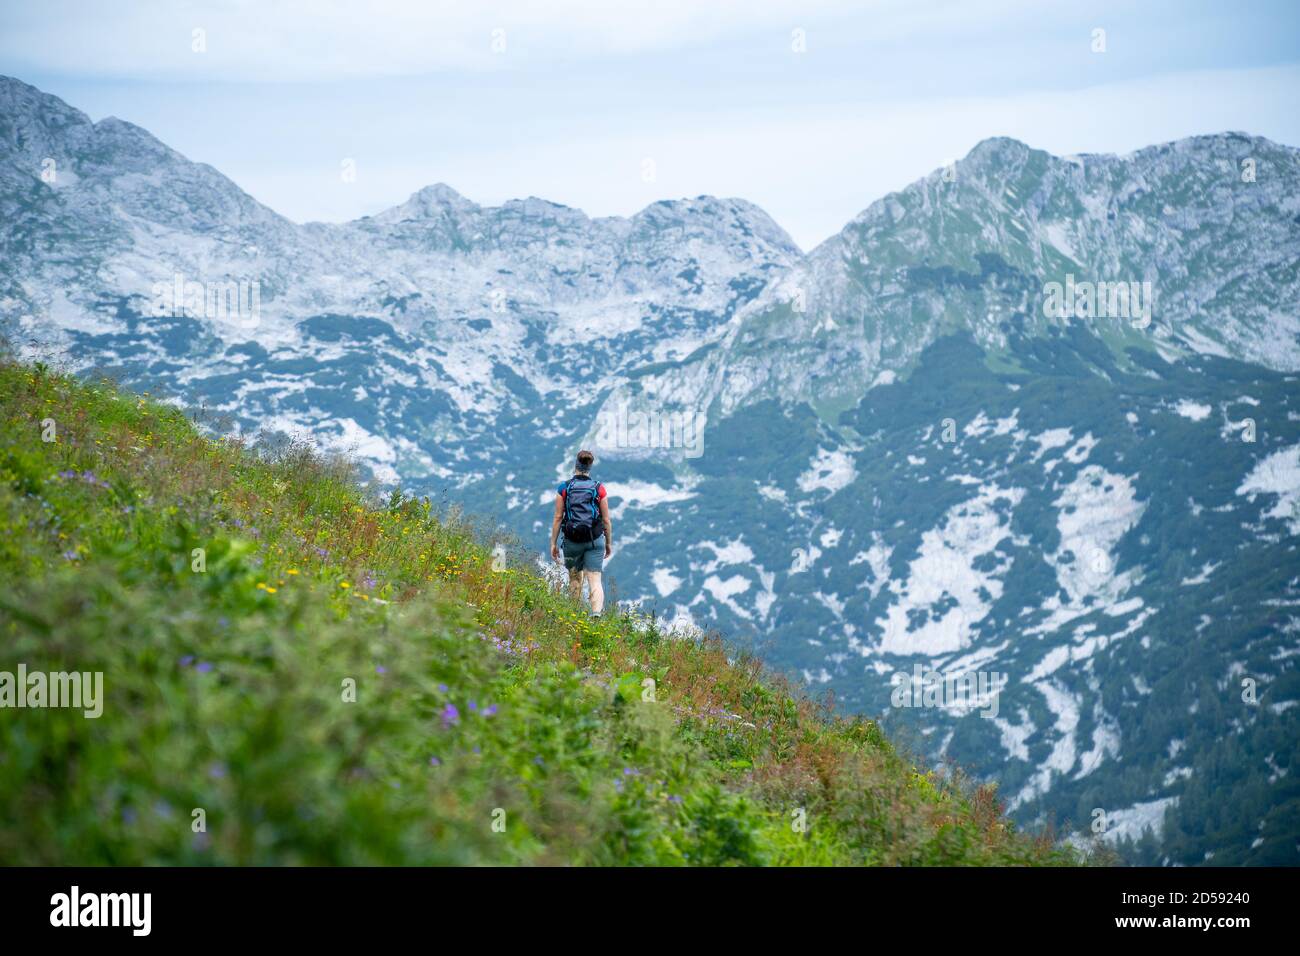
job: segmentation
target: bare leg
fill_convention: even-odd
[[[588,583],[592,613],[598,615],[603,611],[604,596],[601,576],[601,572],[584,571],[583,573]]]
[[[576,602],[580,601],[582,596],[582,572],[576,569],[569,570],[569,589],[570,597]]]

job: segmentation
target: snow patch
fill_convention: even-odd
[[[667,568],[656,568],[652,574],[652,582],[661,597],[666,597],[670,595],[680,587],[684,581]]]
[[[1044,454],[1052,449],[1068,445],[1072,438],[1072,433],[1070,428],[1049,429],[1037,435],[1032,435],[1031,439],[1037,443],[1038,448],[1031,458],[1031,462],[1037,462]]]
[[[856,470],[852,458],[844,451],[838,449],[831,451],[820,448],[817,455],[810,463],[810,468],[798,478],[798,487],[806,493],[819,489],[824,489],[834,493],[851,484],[856,477]]]
[[[1208,404],[1198,403],[1188,399],[1182,399],[1173,406],[1174,412],[1181,416],[1197,422],[1205,420],[1212,413],[1212,407]]]
[[[1000,500],[1014,507],[1024,496],[1023,488],[1002,489],[991,485],[982,487],[978,495],[948,510],[941,527],[924,532],[919,556],[910,563],[907,581],[896,587],[890,586],[898,598],[877,622],[884,630],[879,649],[883,653],[936,655],[960,650],[970,644],[973,626],[985,617],[1004,588],[998,577],[1010,567],[1011,559],[1000,555],[996,567],[982,572],[973,567],[975,560],[993,552],[1000,542],[1011,536],[1008,516],[994,507]]]
[[[1276,495],[1278,499],[1274,506],[1264,513],[1265,517],[1287,520],[1290,534],[1300,534],[1300,444],[1290,448],[1275,452],[1258,462],[1236,491],[1236,495],[1250,495],[1261,493]]]

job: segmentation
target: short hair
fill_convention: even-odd
[[[577,468],[581,471],[589,471],[594,463],[595,457],[593,453],[586,450],[581,450],[577,456]]]

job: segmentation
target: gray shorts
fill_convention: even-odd
[[[560,543],[566,569],[600,573],[603,568],[605,545],[605,537],[602,535],[591,542],[572,542],[562,536]]]

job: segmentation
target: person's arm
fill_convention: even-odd
[[[612,524],[607,499],[603,496],[599,501],[600,512],[603,525],[606,544],[605,547],[605,556],[608,557],[612,554]]]
[[[564,499],[562,495],[557,494],[550,540],[550,552],[553,560],[557,561],[561,560],[557,544],[559,532],[563,516]]]

